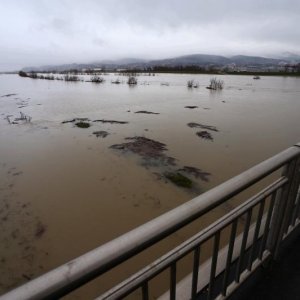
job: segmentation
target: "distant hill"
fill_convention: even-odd
[[[110,64],[117,65],[134,64],[138,64],[147,63],[149,60],[133,58],[121,58],[123,59],[113,60],[104,60],[97,63],[100,64]]]
[[[276,65],[281,62],[282,62],[282,59],[278,59],[268,58],[263,57],[251,56],[238,55],[230,58],[232,62],[233,62],[237,65],[241,66],[246,65]]]
[[[210,64],[221,65],[225,65],[232,62],[231,61],[230,59],[223,56],[212,55],[202,54],[192,54],[194,55],[189,55],[172,58],[159,60],[154,60],[149,62],[150,65],[156,65],[173,66],[177,66],[182,65],[180,66],[195,65],[206,65]]]
[[[299,64],[300,60],[300,55],[295,53],[289,52],[284,52],[279,56],[279,60],[280,59],[288,60],[294,62],[298,62]]]
[[[103,65],[101,64],[96,63],[86,64],[78,64],[74,63],[72,64],[54,65],[47,65],[36,67],[26,67],[21,70],[23,71],[28,72],[32,72],[51,71],[60,71],[76,69],[91,68],[100,67]]]
[[[77,63],[70,64],[56,65],[47,65],[36,67],[26,67],[22,69],[22,71],[29,72],[54,71],[62,71],[76,69],[78,70],[83,69],[104,68],[113,68],[133,65],[137,65],[138,66],[143,65],[147,63],[147,61],[142,59],[128,58],[123,58],[125,59],[115,60],[104,60],[97,62],[77,64]]]
[[[200,54],[191,54],[193,55],[188,55],[170,58],[155,60],[150,60],[131,58],[127,58],[116,60],[102,60],[97,62],[81,64],[73,63],[75,64],[70,64],[35,67],[28,67],[21,69],[26,72],[33,71],[37,72],[46,71],[60,71],[76,69],[83,69],[104,68],[108,69],[125,68],[144,68],[156,66],[173,67],[184,66],[206,66],[210,65],[219,66],[225,66],[233,63],[237,66],[265,66],[278,65],[278,63],[295,61],[295,55],[293,59],[283,58],[278,59],[255,56],[238,55],[230,57],[216,55]]]

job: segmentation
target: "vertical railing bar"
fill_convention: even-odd
[[[287,233],[288,229],[291,224],[291,221],[292,217],[295,207],[295,202],[297,195],[299,183],[300,176],[296,176],[299,174],[297,174],[299,167],[300,163],[300,159],[298,158],[293,161],[294,163],[294,167],[290,176],[291,184],[290,189],[288,195],[288,203],[286,216],[284,226],[284,233]]]
[[[258,214],[256,222],[255,230],[252,243],[252,246],[250,250],[249,257],[248,266],[247,268],[250,272],[252,268],[252,263],[254,254],[256,249],[259,232],[261,224],[261,222],[264,210],[265,202],[266,198],[264,198],[260,203],[259,211]]]
[[[193,267],[192,283],[191,298],[191,299],[195,299],[195,298],[197,294],[198,276],[199,272],[200,254],[200,245],[199,245],[195,248],[194,252]]]
[[[296,166],[294,176],[294,196],[295,194],[294,208],[291,213],[291,220],[290,225],[294,226],[297,215],[297,214],[299,207],[299,201],[300,201],[299,197],[300,189],[299,191],[300,185],[300,158],[298,158],[296,162]]]
[[[296,219],[300,219],[300,204],[298,207],[298,211],[296,213],[295,221],[296,223]],[[299,203],[300,201],[300,194],[299,194],[298,199]],[[299,193],[300,193],[300,186],[299,188]]]
[[[278,190],[277,190],[272,194],[271,198],[266,221],[263,235],[261,243],[261,245],[259,253],[259,258],[261,261],[266,244],[269,234],[269,228],[271,221],[271,219],[275,202],[276,196]]]
[[[214,286],[216,270],[218,255],[219,251],[220,235],[220,231],[217,231],[215,234],[214,239],[213,252],[211,266],[210,276],[209,287],[207,297],[208,300],[212,299]]]
[[[148,281],[147,281],[143,283],[142,288],[142,299],[145,300],[149,300],[149,294]]]
[[[238,219],[235,219],[232,223],[230,238],[227,256],[226,263],[223,280],[222,293],[223,296],[226,296],[226,294],[228,283],[228,278],[230,270],[231,263],[234,246],[237,229],[237,227]]]
[[[247,212],[247,216],[244,230],[242,242],[240,252],[240,256],[237,265],[235,280],[237,282],[239,282],[240,278],[241,271],[244,258],[245,251],[247,242],[250,224],[251,220],[252,212],[252,208],[250,208]]]
[[[292,219],[292,225],[295,226],[295,223],[299,213],[300,205],[300,186],[298,186],[298,189],[296,197],[296,204],[294,212]]]
[[[296,217],[295,215],[295,222],[296,220],[296,219],[300,217],[300,187],[299,185],[298,196],[297,194],[298,200],[298,207],[295,213]]]
[[[274,229],[276,229],[275,234],[275,238],[272,246],[271,251],[275,260],[277,259],[278,255],[279,248],[283,238],[285,231],[285,226],[288,222],[288,219],[287,219],[291,205],[292,200],[291,199],[290,195],[292,186],[293,185],[292,176],[296,167],[296,162],[297,161],[293,160],[289,162],[285,171],[285,175],[288,179],[288,184],[283,188],[281,198],[279,199],[280,203],[279,208],[280,206],[280,211],[278,221],[277,219],[278,227]]]
[[[175,300],[176,298],[176,262],[172,263],[172,264],[170,268],[170,300]]]

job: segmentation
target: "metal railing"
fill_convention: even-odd
[[[195,299],[201,296],[210,299],[225,299],[263,262],[270,257],[276,257],[283,241],[298,225],[300,221],[300,199],[299,194],[300,172],[300,143],[268,159],[233,178],[180,206],[105,244],[3,295],[0,299],[51,299],[60,297],[65,295],[127,260],[205,214],[277,170],[283,167],[281,175],[273,182],[222,217],[152,263],[96,299],[120,299],[140,288],[142,299],[149,299],[149,281],[166,269],[170,269],[170,280],[169,291],[162,295],[159,299]],[[190,274],[181,280],[177,280],[177,262],[191,252],[193,256],[193,266]],[[213,241],[212,253],[203,264],[199,262],[203,244],[209,240]],[[228,242],[221,247],[220,236],[229,229]],[[241,222],[243,226],[239,229]]]

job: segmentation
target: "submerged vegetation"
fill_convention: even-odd
[[[154,112],[143,110],[139,111],[136,111],[135,114],[153,114],[157,115],[161,113],[158,113]]]
[[[33,79],[51,80],[55,80],[74,81],[81,81],[81,80],[77,75],[73,75],[69,74],[64,75],[64,77],[60,77],[56,76],[56,77],[52,74],[41,74],[39,75],[35,72],[31,72],[27,73],[23,71],[21,71],[17,74],[21,77],[25,77]]]
[[[32,117],[23,113],[24,112],[20,112],[20,117],[16,118],[14,118],[13,122],[10,118],[12,117],[12,115],[8,115],[4,118],[8,121],[9,124],[20,124],[17,122],[22,121],[24,123],[30,123],[32,119]]]
[[[76,75],[71,75],[67,74],[64,76],[64,80],[66,81],[70,81],[75,82],[80,81],[79,77]]]
[[[73,123],[77,121],[89,121],[89,119],[87,118],[75,118],[73,119],[62,121],[62,124],[69,123]]]
[[[108,136],[110,134],[106,131],[96,131],[92,133],[98,138],[99,137],[104,138]]]
[[[76,82],[81,81],[97,83],[101,83],[105,82],[104,78],[97,74],[101,74],[108,75],[108,73],[88,73],[86,70],[86,73],[81,73],[73,71],[73,72],[62,72],[58,73],[64,76],[55,76],[51,73],[41,74],[34,72],[29,72],[27,73],[23,71],[19,71],[19,77],[25,77],[33,79],[56,80],[63,80],[69,82]],[[138,73],[134,72],[122,72],[117,75],[123,75],[128,77],[127,81],[126,83],[130,86],[137,85],[138,83],[137,76],[142,75],[147,75],[147,74]],[[223,81],[216,78],[210,78],[210,84],[206,89],[215,90],[219,90],[223,89],[224,85]],[[187,81],[187,87],[191,89],[199,87],[199,83],[193,79]],[[79,77],[78,74],[94,74],[89,80],[85,80]],[[116,80],[112,80],[111,83],[118,84],[122,83],[118,77]],[[167,82],[161,82],[160,85],[168,86],[171,85]],[[142,85],[149,85],[149,82],[143,82]],[[151,76],[151,73],[149,73],[148,76]],[[57,74],[55,71],[54,74]]]
[[[192,88],[194,83],[194,81],[193,80],[189,80],[187,83],[187,86],[188,88]]]
[[[4,97],[10,97],[18,95],[14,93],[10,93],[12,94],[6,94],[1,96],[1,98]]]
[[[223,89],[224,85],[224,81],[222,80],[220,80],[215,77],[210,79],[210,85],[206,88],[208,89],[215,90],[219,90]]]
[[[165,177],[178,186],[187,188],[191,188],[193,183],[192,182],[190,179],[180,173],[176,172],[169,172],[164,174],[165,176]]]
[[[176,158],[168,156],[167,152],[168,150],[166,144],[144,137],[140,136],[130,137],[126,138],[127,142],[120,144],[116,144],[109,147],[111,148],[126,153],[130,152],[140,157],[142,166],[146,167],[147,169],[152,168],[159,168],[159,172],[152,173],[159,176],[157,178],[166,178],[175,184],[180,187],[189,188],[193,188],[195,183],[189,178],[182,174],[183,173],[187,175],[206,182],[209,181],[208,177],[210,173],[202,171],[202,170],[195,167],[189,166],[185,166],[178,169],[177,165],[178,161]]]
[[[93,122],[109,123],[110,124],[127,124],[130,122],[125,121],[109,120],[102,119],[100,120],[94,120]]]
[[[27,73],[23,71],[19,71],[18,75],[21,77],[28,77]]]
[[[200,132],[196,132],[196,135],[203,139],[213,141],[213,138],[211,134],[207,131],[198,131]]]
[[[127,84],[132,85],[136,85],[137,83],[137,78],[134,76],[129,76],[127,82]]]
[[[187,124],[190,128],[197,128],[206,129],[201,131],[196,132],[196,135],[201,138],[206,140],[213,141],[213,137],[211,133],[206,130],[217,132],[220,131],[214,126],[201,124],[193,122],[191,122]]]
[[[185,108],[192,109],[198,108],[198,106],[185,106]]]
[[[99,76],[95,75],[91,77],[91,82],[96,83],[103,83],[104,82],[104,78],[103,78]]]
[[[199,87],[199,83],[193,80],[188,80],[187,85],[188,88],[198,88]]]
[[[109,147],[116,150],[120,150],[124,152],[131,152],[139,156],[144,160],[143,164],[146,166],[172,166],[176,165],[175,158],[167,156],[164,151],[167,151],[166,145],[157,141],[145,137],[139,136],[134,137],[130,137],[126,138],[127,142],[120,144],[116,144]]]
[[[76,125],[76,126],[80,128],[89,128],[91,126],[88,122],[80,121],[74,124]]]
[[[115,80],[110,82],[113,84],[120,84],[121,82],[119,78],[118,78]]]
[[[203,181],[208,182],[209,180],[209,178],[208,178],[211,174],[200,169],[195,167],[189,166],[184,166],[184,167],[176,171],[179,172],[183,172],[193,176],[196,178],[200,178]]]
[[[191,122],[186,125],[189,126],[191,128],[199,128],[213,131],[218,132],[219,130],[214,126],[201,124],[199,123]]]

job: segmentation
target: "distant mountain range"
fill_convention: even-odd
[[[76,64],[52,65],[36,67],[28,67],[21,69],[26,72],[31,71],[59,71],[76,69],[80,70],[81,69],[104,68],[108,69],[125,68],[141,68],[143,69],[155,66],[173,67],[184,66],[182,67],[191,66],[204,66],[213,65],[218,67],[233,64],[239,67],[248,66],[273,66],[282,63],[300,63],[300,56],[291,53],[287,53],[281,57],[283,58],[270,58],[255,56],[250,56],[240,55],[229,57],[215,55],[199,54],[195,54],[182,56],[171,58],[156,60],[147,60],[132,58],[127,58],[116,60],[106,60],[90,63]]]

